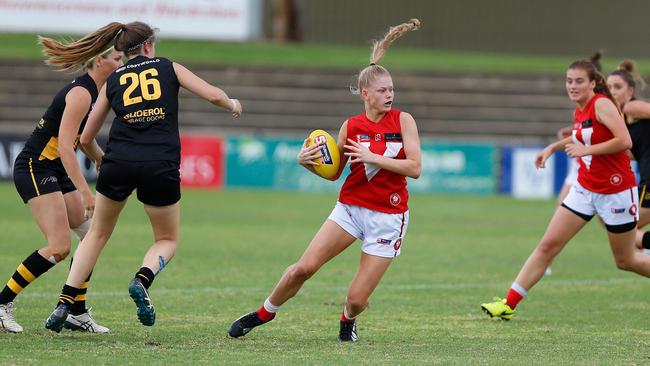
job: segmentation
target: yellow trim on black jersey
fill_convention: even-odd
[[[43,160],[46,159],[50,160],[54,160],[60,157],[59,155],[58,146],[58,138],[56,137],[51,137],[47,144],[46,145],[43,149],[39,157],[39,160]]]
[[[29,161],[29,167],[30,173],[32,180],[37,196],[40,196],[40,192],[37,185],[34,174],[33,169],[32,162],[32,158],[30,158]]]

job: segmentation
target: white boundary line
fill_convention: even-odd
[[[376,288],[380,290],[399,291],[451,290],[456,289],[486,288],[507,290],[509,284],[503,283],[432,283],[428,284],[394,285],[380,285]],[[568,280],[544,278],[538,286],[551,287],[579,287],[598,286],[603,287],[637,283],[642,284],[645,279],[638,277],[632,277],[628,278],[617,278],[593,280],[589,279],[577,280]],[[167,289],[157,289],[153,288],[150,292],[156,295],[173,295],[203,293],[216,293],[220,294],[239,293],[258,293],[265,294],[273,289],[271,285],[267,288],[253,287],[202,287]],[[88,292],[88,297],[128,297],[128,292],[125,285],[125,291],[93,291],[92,282]],[[308,286],[300,291],[304,293],[344,292],[348,288],[344,286],[318,287],[312,287]],[[27,292],[18,296],[35,298],[42,297],[57,297],[59,293],[49,292],[31,292]]]

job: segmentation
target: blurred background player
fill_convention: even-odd
[[[408,194],[405,177],[419,178],[421,170],[420,143],[415,119],[409,114],[392,108],[394,94],[393,83],[389,72],[378,64],[393,41],[409,31],[417,30],[420,26],[419,20],[415,19],[390,29],[381,41],[375,43],[370,60],[370,65],[360,72],[356,89],[364,103],[364,113],[347,119],[340,128],[338,145],[342,158],[338,173],[332,180],[337,180],[350,157],[351,171],[342,188],[335,208],[315,236],[297,263],[288,267],[272,292],[259,309],[235,320],[229,331],[230,337],[240,337],[245,335],[253,328],[272,320],[282,305],[296,294],[307,280],[317,272],[320,267],[343,251],[358,239],[363,241],[360,263],[358,270],[350,285],[340,321],[339,341],[357,341],[356,318],[368,305],[370,296],[395,257],[399,255],[408,224]],[[309,170],[315,164],[314,159],[321,157],[320,145],[314,144],[308,148],[306,139],[298,156],[298,162]]]
[[[82,131],[99,90],[110,73],[121,66],[122,53],[111,48],[112,39],[104,37],[101,29],[74,42],[65,44],[49,38],[40,37],[39,42],[48,58],[46,62],[65,71],[87,71],[59,90],[15,161],[14,170],[14,180],[17,191],[30,208],[35,221],[47,239],[47,245],[30,254],[19,266],[0,293],[0,330],[18,333],[24,331],[14,318],[14,299],[24,288],[65,258],[70,252],[71,242],[70,227],[81,241],[89,229],[95,203],[95,199],[79,167],[75,151]],[[71,301],[70,314],[64,319],[66,328],[90,332],[107,333],[109,329],[96,323],[89,310],[85,308],[86,293],[90,276],[90,271],[80,285],[80,290]],[[98,166],[102,153],[94,138],[84,150],[90,159],[94,160]]]
[[[528,291],[540,280],[549,264],[575,234],[579,232],[595,214],[599,215],[605,224],[610,245],[618,269],[635,272],[646,277],[650,276],[650,257],[641,254],[635,247],[636,231],[638,216],[638,198],[636,182],[626,151],[633,145],[621,113],[607,86],[604,78],[589,60],[573,61],[566,74],[566,89],[571,100],[575,103],[573,136],[549,145],[537,155],[535,163],[537,168],[543,168],[547,159],[555,152],[564,149],[571,158],[579,157],[579,167],[578,180],[552,218],[542,239],[525,263],[504,299],[496,298],[494,302],[482,304],[482,309],[490,316],[508,320],[513,317],[517,304],[526,296]]]
[[[114,49],[122,51],[128,58],[127,64],[110,75],[100,93],[92,115],[81,137],[82,146],[90,145],[111,107],[116,115],[111,128],[97,183],[97,199],[94,222],[89,232],[77,249],[74,262],[56,308],[46,322],[45,327],[58,333],[73,305],[73,300],[81,290],[84,278],[90,273],[113,230],[129,195],[135,190],[151,222],[155,241],[144,257],[142,265],[129,285],[129,292],[136,304],[138,318],[143,325],[152,326],[155,321],[155,311],[147,290],[156,276],[174,256],[178,243],[180,212],[180,141],[178,127],[178,94],[180,86],[217,106],[232,112],[234,117],[240,117],[241,106],[238,100],[229,98],[224,91],[209,84],[181,65],[155,55],[155,31],[145,23],[135,22],[125,24],[114,22],[101,29],[106,38],[114,40]]]
[[[634,62],[630,60],[623,60],[615,71],[608,76],[607,83],[612,95],[618,103],[623,112],[632,141],[632,147],[630,151],[633,159],[637,160],[640,178],[639,183],[639,218],[636,245],[647,253],[650,248],[650,234],[643,229],[650,221],[650,192],[648,192],[648,182],[650,175],[650,103],[636,99],[636,88],[643,89],[645,83],[636,70]]]

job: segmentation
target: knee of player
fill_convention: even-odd
[[[50,251],[50,258],[46,258],[51,262],[56,263],[60,262],[66,258],[70,253],[70,244],[68,241],[68,245],[63,245],[51,246]]]
[[[58,262],[61,260],[65,259],[70,252],[71,248],[71,236],[69,230],[62,230],[55,235],[53,235],[48,237],[48,241],[47,250],[56,260]]]
[[[541,254],[545,256],[553,256],[557,254],[563,244],[561,240],[554,238],[544,238],[537,247],[537,251]]]
[[[630,271],[634,269],[634,260],[633,256],[629,256],[621,257],[623,256],[619,256],[615,257],[615,263],[618,269],[626,271]]]
[[[318,270],[312,266],[307,265],[299,263],[297,263],[287,268],[287,274],[291,279],[295,280],[304,281],[310,278]]]

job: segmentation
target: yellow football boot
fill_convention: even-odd
[[[494,302],[489,303],[485,303],[481,305],[482,310],[491,317],[498,317],[504,320],[510,320],[514,315],[515,309],[510,308],[510,306],[506,304],[506,299],[502,299],[498,297],[494,297]]]

